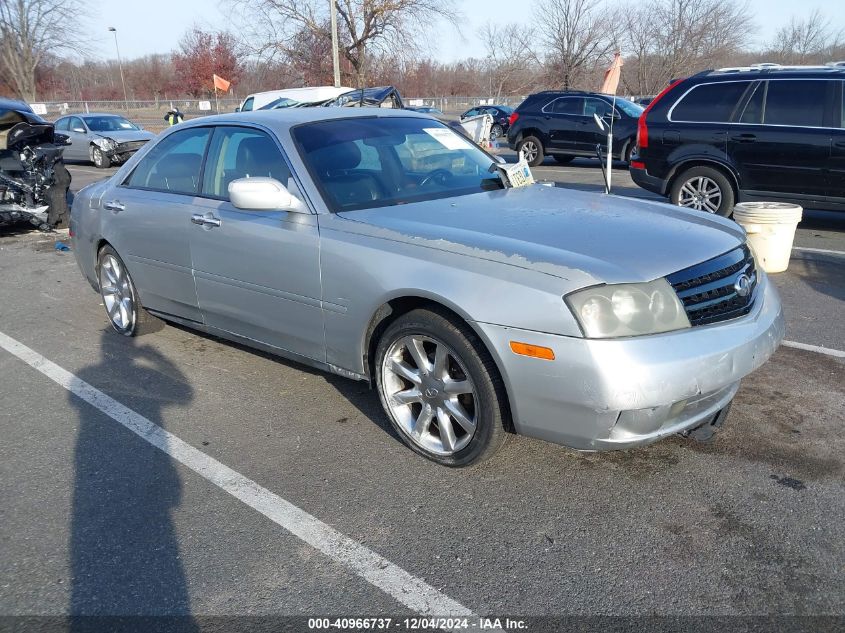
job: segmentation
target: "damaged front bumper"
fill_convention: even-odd
[[[784,321],[780,299],[774,286],[762,275],[754,308],[750,314],[734,320],[657,335],[607,340],[592,340],[527,331],[481,323],[476,324],[498,357],[511,400],[516,432],[583,450],[613,450],[645,445],[673,434],[688,432],[711,421],[729,405],[739,387],[739,381],[764,363],[778,347],[784,336]],[[509,345],[511,339],[551,348],[555,354],[553,362],[511,354]]]

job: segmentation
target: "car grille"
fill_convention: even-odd
[[[118,145],[116,149],[116,153],[123,153],[136,151],[145,144],[148,142],[145,140],[135,141],[125,142]]]
[[[758,278],[753,257],[747,245],[743,246],[715,258],[672,274],[666,277],[684,306],[687,315],[692,326],[706,325],[739,317],[749,313],[754,305]],[[748,291],[744,297],[739,294],[737,288],[739,278],[746,275]]]

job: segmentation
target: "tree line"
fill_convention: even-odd
[[[407,96],[487,95],[494,98],[525,94],[540,89],[596,89],[615,50],[625,59],[620,92],[633,95],[655,95],[673,79],[708,68],[744,65],[762,61],[789,64],[812,64],[845,59],[845,35],[820,11],[794,17],[767,37],[755,38],[755,21],[747,5],[740,0],[646,0],[624,5],[608,0],[537,0],[527,25],[490,20],[474,34],[484,43],[485,55],[449,62],[438,61],[427,45],[431,31],[459,38],[460,8],[453,0],[336,0],[342,85],[355,86],[392,84]],[[227,0],[235,27],[231,31],[213,32],[189,28],[173,51],[123,61],[128,98],[142,100],[211,96],[211,76],[215,73],[231,81],[236,96],[267,89],[332,84],[330,5],[324,0]],[[122,100],[123,92],[117,61],[84,59],[85,42],[78,40],[86,19],[85,0],[0,0],[0,94],[31,100]]]

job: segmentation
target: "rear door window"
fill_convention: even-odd
[[[769,80],[763,119],[764,124],[774,125],[816,127],[823,127],[828,82],[822,80]]]
[[[578,116],[583,115],[584,109],[584,99],[579,97],[567,97],[558,99],[544,109],[559,114]]]
[[[741,98],[752,82],[748,81],[734,81],[697,85],[683,96],[679,102],[675,104],[670,112],[670,120],[680,122],[706,122],[721,123],[730,121],[733,113]]]
[[[125,182],[125,186],[164,191],[181,194],[196,195],[199,190],[199,177],[206,145],[211,133],[211,128],[192,128],[173,133],[154,146],[141,160]]]

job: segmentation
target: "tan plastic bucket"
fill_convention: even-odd
[[[796,228],[802,217],[803,207],[794,204],[775,202],[746,202],[735,205],[733,219],[744,228],[748,236],[748,240],[756,256],[759,265],[768,273],[784,272],[788,267]]]

